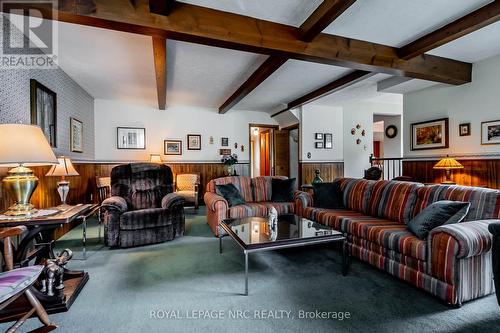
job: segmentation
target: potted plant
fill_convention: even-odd
[[[221,162],[225,165],[226,171],[229,176],[234,175],[232,176],[237,176],[237,174],[235,168],[232,166],[238,162],[238,158],[237,154],[233,154],[231,155],[224,155],[221,160]]]

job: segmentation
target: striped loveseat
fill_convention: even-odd
[[[232,176],[211,180],[207,185],[204,197],[204,201],[206,205],[207,221],[210,227],[216,236],[219,236],[219,230],[218,225],[220,221],[227,218],[258,217],[263,217],[267,216],[269,208],[275,207],[279,214],[301,214],[302,209],[308,206],[309,196],[304,192],[295,190],[293,202],[272,202],[272,178],[286,179],[286,177],[258,177],[252,178],[245,176]],[[216,185],[223,185],[225,184],[233,184],[240,192],[246,203],[238,206],[230,207],[225,199],[216,193]]]
[[[340,180],[345,209],[338,210],[315,208],[312,195],[307,198],[308,206],[302,210],[302,216],[334,228],[347,234],[351,255],[369,263],[438,297],[450,305],[459,306],[464,302],[494,293],[491,259],[492,239],[488,230],[488,224],[500,218],[500,191],[481,188],[444,185],[425,186],[417,183],[390,181],[374,181],[344,178]],[[462,223],[445,225],[433,229],[426,240],[421,240],[407,230],[406,225],[410,220],[431,203],[440,200],[467,201],[471,203],[470,210]]]

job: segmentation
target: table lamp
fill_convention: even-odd
[[[20,124],[0,124],[0,165],[15,167],[8,172],[9,175],[3,179],[3,183],[6,189],[15,200],[15,204],[9,207],[5,215],[16,216],[28,216],[36,212],[33,205],[30,203],[30,199],[38,184],[38,179],[26,165],[31,166],[49,165],[57,163],[57,159],[41,129],[37,126]]]
[[[60,176],[62,180],[57,183],[58,187],[57,190],[60,196],[61,200],[61,205],[58,207],[67,206],[66,201],[67,196],[69,192],[69,186],[70,182],[65,179],[66,176],[77,176],[79,175],[72,164],[71,159],[67,157],[62,156],[58,158],[58,164],[52,166],[46,176]]]
[[[461,169],[465,167],[453,158],[450,158],[447,154],[447,157],[442,159],[435,165],[434,165],[433,169],[444,169],[445,171],[445,181],[441,183],[444,184],[454,184],[456,183],[451,180],[451,170],[454,169]]]
[[[161,157],[160,154],[150,154],[150,162],[153,163],[162,163]]]

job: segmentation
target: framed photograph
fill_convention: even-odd
[[[221,140],[221,146],[225,147],[229,146],[229,139],[224,137],[222,137]]]
[[[71,117],[70,120],[70,150],[73,152],[83,153],[83,123],[80,121],[76,119]]]
[[[448,127],[449,119],[447,118],[433,120],[416,123],[411,124],[411,150],[441,149],[449,148],[449,131]]]
[[[30,79],[30,92],[31,114],[31,124],[39,126],[42,130],[51,146],[52,147],[57,147],[57,94],[34,79]]]
[[[323,140],[323,133],[315,133],[315,140]]]
[[[117,127],[117,149],[146,149],[145,138],[145,128],[121,127]]]
[[[219,152],[220,155],[231,155],[231,149],[220,149]]]
[[[190,150],[201,150],[201,135],[189,134],[187,136],[187,149]]]
[[[462,136],[470,136],[471,134],[471,124],[469,123],[459,124],[459,135]]]
[[[315,148],[318,149],[323,149],[324,147],[324,142],[315,142]]]
[[[333,147],[333,134],[331,133],[325,133],[324,136],[324,148],[327,149],[332,149]]]
[[[484,145],[500,144],[500,120],[495,120],[497,121],[492,121],[482,122],[481,125],[481,144]]]
[[[182,141],[180,140],[164,140],[164,155],[182,155]]]

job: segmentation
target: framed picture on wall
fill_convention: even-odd
[[[187,149],[190,150],[201,150],[201,135],[192,134],[188,134],[187,137]]]
[[[164,140],[164,155],[182,155],[182,141],[180,140]]]
[[[83,123],[80,121],[74,118],[70,118],[70,150],[73,152],[83,153]]]
[[[332,149],[333,147],[333,134],[331,133],[325,133],[324,136],[324,148],[327,149]]]
[[[464,123],[459,125],[459,135],[462,136],[470,136],[471,134],[471,124],[469,123]]]
[[[315,142],[315,148],[318,149],[323,149],[324,147],[324,142]]]
[[[117,127],[117,149],[146,149],[145,136],[145,128],[123,127]]]
[[[221,146],[225,147],[229,146],[229,139],[226,137],[222,137],[221,140]]]
[[[497,121],[492,121],[482,122],[481,125],[481,144],[484,145],[500,144],[500,120],[495,120]]]
[[[42,130],[46,137],[52,147],[57,147],[57,97],[56,93],[34,79],[30,79],[30,93],[31,115],[31,124],[39,126]]]
[[[411,150],[443,149],[444,149],[449,147],[449,130],[448,128],[449,118],[443,118],[439,119],[410,124],[411,126]]]
[[[220,149],[219,152],[220,155],[231,155],[231,149]]]
[[[315,140],[323,140],[323,133],[315,133]]]

